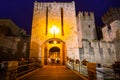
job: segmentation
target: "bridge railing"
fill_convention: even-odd
[[[67,58],[67,66],[73,70],[77,72],[81,75],[86,76],[84,77],[90,79],[88,78],[92,79],[90,78],[94,79],[93,78],[95,79],[98,78],[97,75],[96,63],[92,63],[85,60],[81,61],[77,59],[76,60],[69,58]],[[100,76],[100,78],[101,78],[101,77]]]
[[[41,67],[41,62],[38,58],[34,58],[34,59],[27,60],[15,61],[2,61],[0,64],[0,80],[14,80],[18,77],[25,74],[26,73],[27,73],[40,67]]]
[[[18,67],[17,72],[17,76],[20,76],[26,73],[36,69],[40,67],[41,67],[41,61],[37,60],[35,61],[29,60],[26,60],[22,61],[18,61]]]
[[[93,76],[96,80],[96,78],[101,80],[106,79],[116,79],[120,78],[120,68],[118,68],[120,66],[117,66],[117,69],[116,67],[112,66],[114,67],[107,67],[103,65],[96,63],[94,63],[86,61],[80,61],[76,59],[76,60],[69,58],[67,58],[67,67],[73,70],[78,72],[80,75],[83,75],[89,78],[90,78],[90,80],[91,80],[92,77],[93,80]],[[115,71],[116,70],[116,73]]]
[[[18,61],[2,61],[0,65],[0,80],[15,80],[17,72],[18,65]]]

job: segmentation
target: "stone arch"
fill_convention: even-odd
[[[46,42],[42,43],[44,44],[49,41],[53,40],[57,40],[63,43],[66,43],[64,41],[58,38],[50,38],[44,41]]]
[[[64,66],[66,59],[66,51],[65,42],[58,38],[51,38],[47,40],[42,44],[42,55],[41,53],[42,57],[42,61],[43,65],[48,65],[48,62],[47,61],[50,56],[50,53],[53,52],[58,52],[60,55],[60,64],[63,64]],[[57,43],[53,43],[54,40],[58,42]]]
[[[59,48],[55,46],[55,47],[50,48],[50,50],[48,51],[53,52],[60,52],[60,49]]]

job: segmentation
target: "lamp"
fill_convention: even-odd
[[[59,33],[59,29],[54,25],[53,26],[50,30],[50,31],[54,36],[53,35],[54,39],[53,43],[56,44],[57,42],[55,38],[55,34]]]

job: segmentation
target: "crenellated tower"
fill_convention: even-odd
[[[114,21],[116,20],[120,20],[120,8],[111,8],[102,16],[102,20],[104,24],[109,24]]]
[[[79,12],[77,18],[78,34],[79,34],[79,43],[81,43],[81,39],[86,39],[90,41],[94,39],[96,39],[96,31],[95,24],[94,13],[92,12]]]

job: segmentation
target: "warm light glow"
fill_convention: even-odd
[[[55,39],[53,43],[56,44],[57,42]]]
[[[52,34],[56,34],[59,33],[59,29],[54,25],[50,30],[50,31]]]

